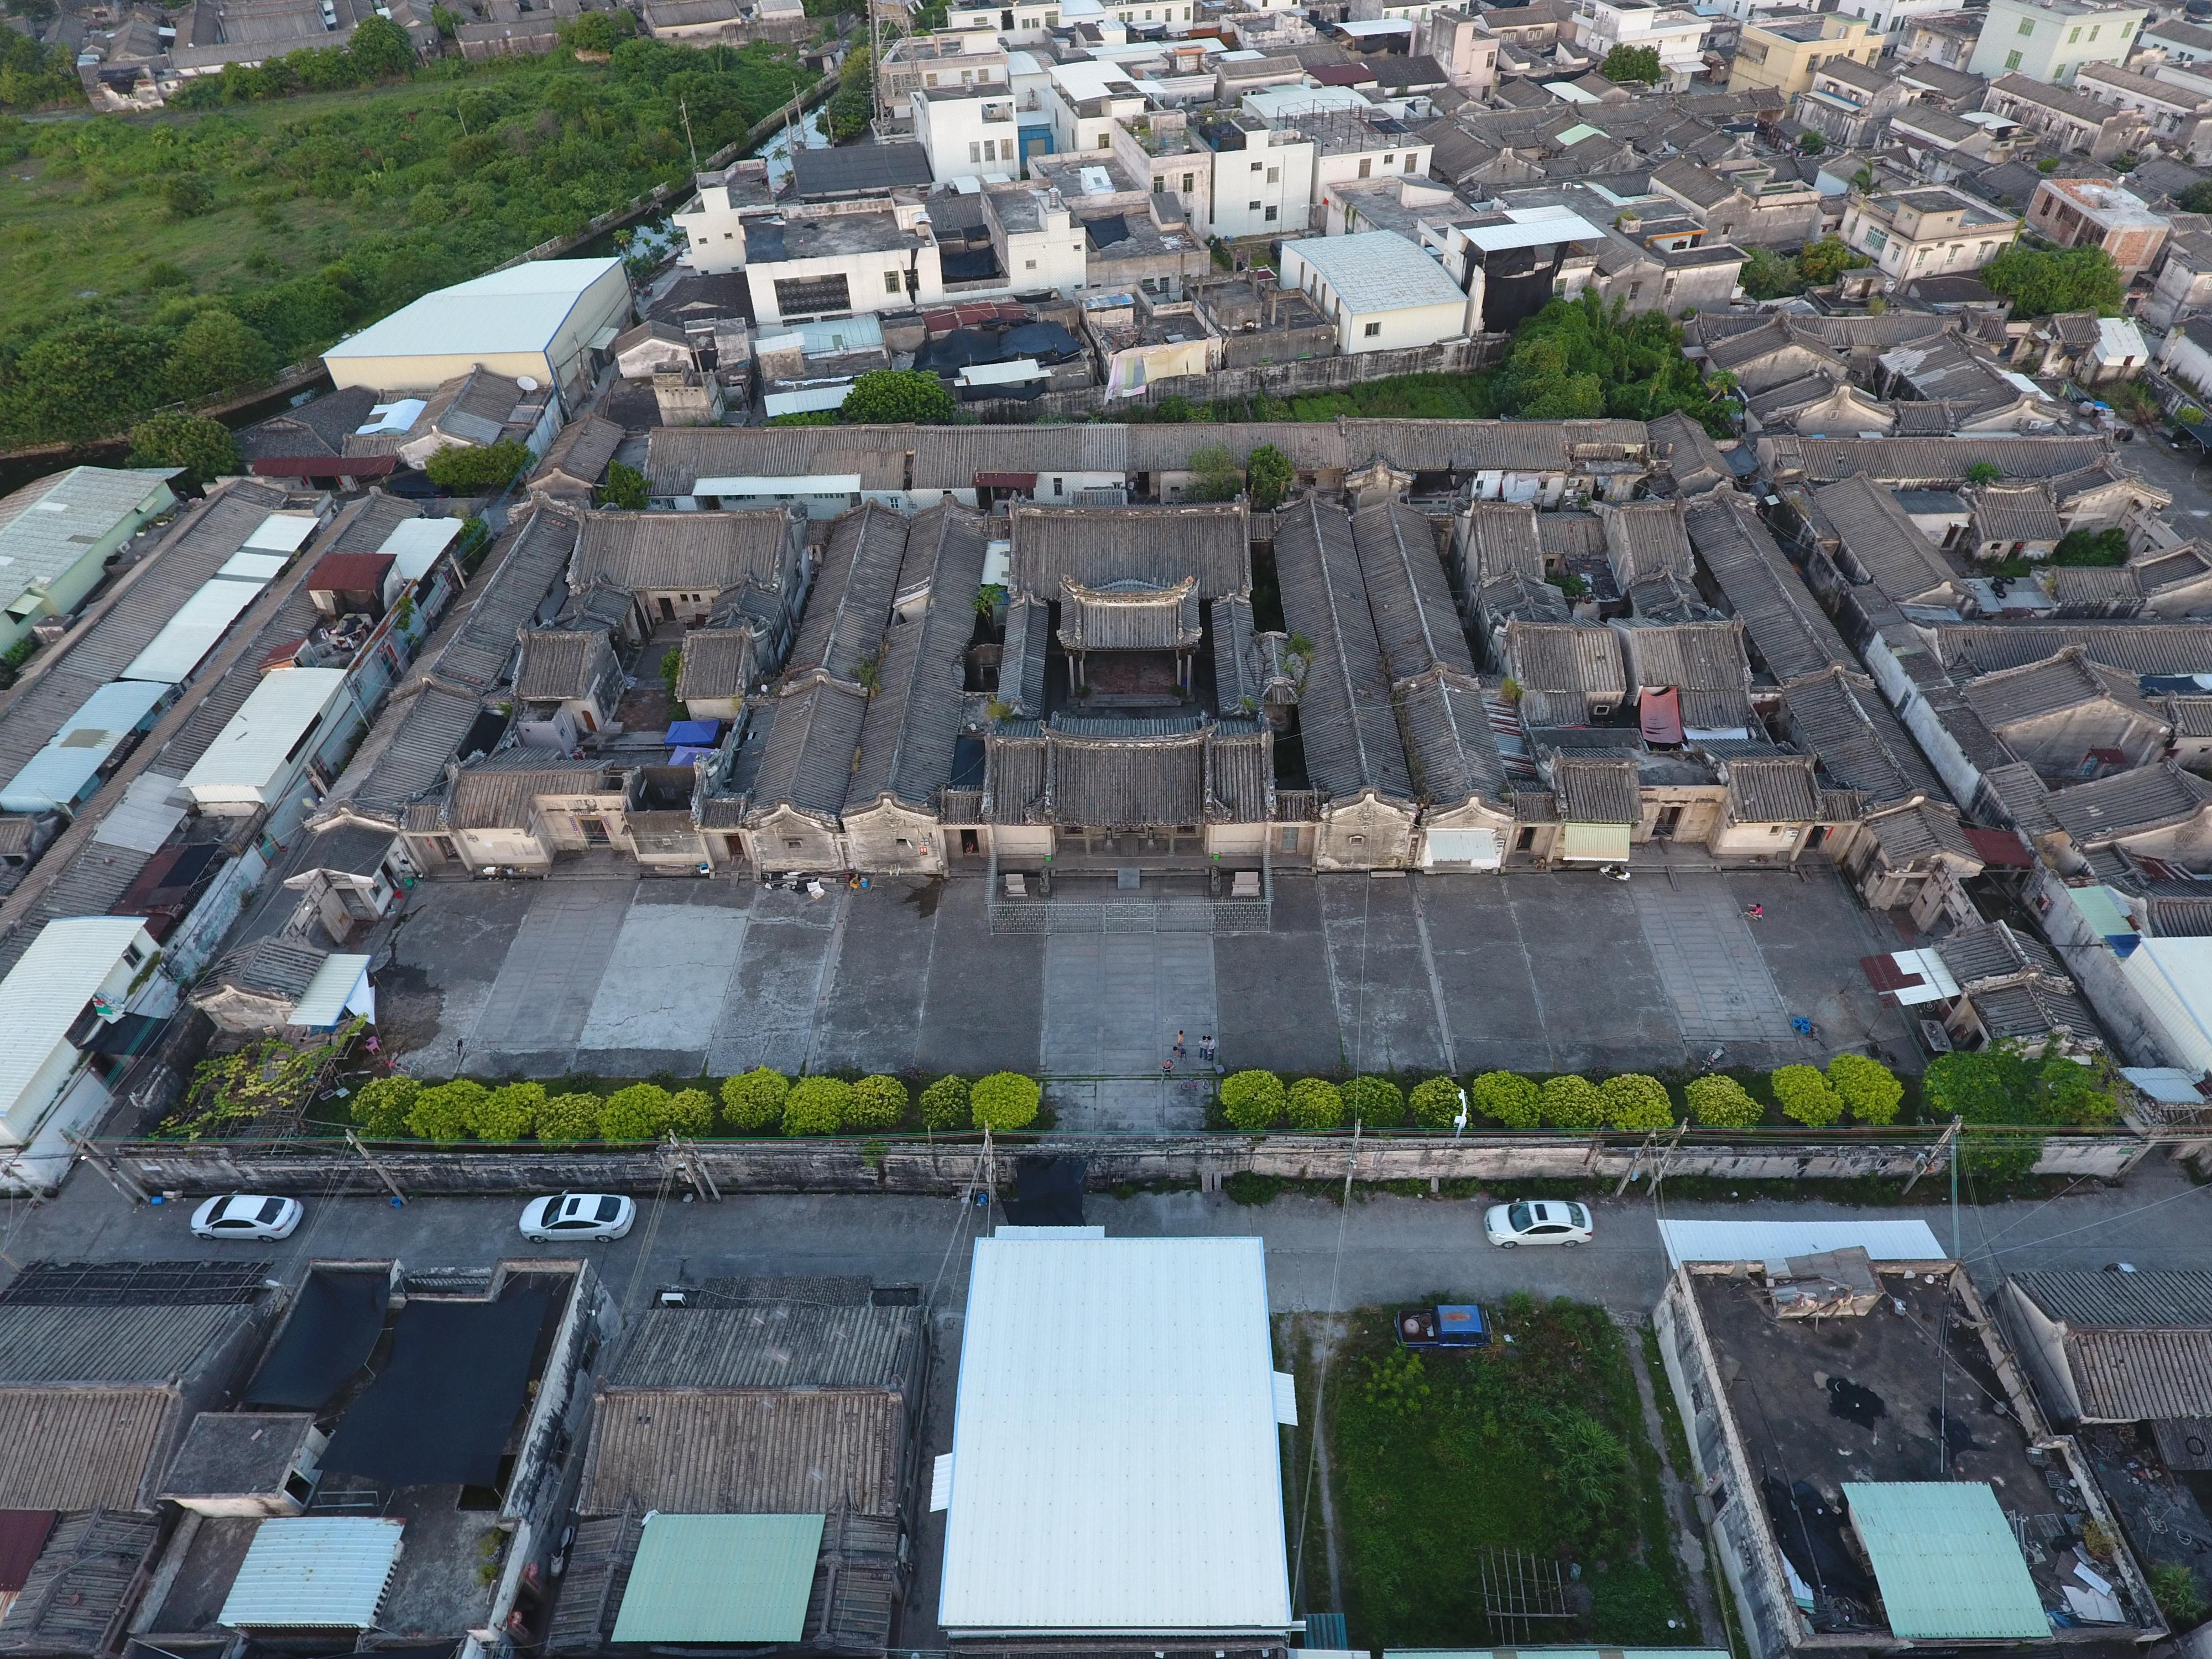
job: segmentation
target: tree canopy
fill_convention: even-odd
[[[424,470],[432,482],[446,491],[469,493],[502,489],[532,465],[529,449],[519,441],[503,441],[487,446],[454,446],[441,449],[430,457]]]
[[[1505,364],[1492,383],[1497,411],[1529,419],[1617,417],[1646,421],[1680,409],[1719,435],[1729,432],[1728,418],[1682,351],[1680,329],[1660,312],[1626,317],[1622,301],[1608,307],[1594,290],[1587,289],[1576,300],[1554,300],[1521,325]]]
[[[156,415],[132,429],[127,465],[133,467],[183,467],[185,472],[172,483],[180,492],[200,490],[211,479],[240,472],[242,463],[232,433],[218,421],[176,413]]]
[[[1633,82],[1655,86],[1662,77],[1662,70],[1659,54],[1656,47],[1615,45],[1609,52],[1598,70],[1603,77],[1616,82]]]
[[[837,412],[842,421],[858,423],[945,423],[957,413],[957,402],[936,374],[919,370],[875,370],[858,377]]]
[[[2017,317],[2043,316],[2063,312],[2092,310],[2105,317],[2119,315],[2126,284],[2112,258],[2100,247],[2088,246],[2047,252],[2014,244],[1983,267],[1982,277],[1994,293],[2014,301],[2013,314]]]

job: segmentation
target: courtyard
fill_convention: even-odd
[[[1725,1046],[1731,1064],[1766,1066],[1873,1044],[1910,1065],[1911,1042],[1899,1015],[1876,1000],[1856,965],[1860,957],[1893,946],[1832,870],[1642,871],[1627,884],[1589,874],[1277,877],[1271,931],[993,933],[983,881],[880,882],[865,893],[832,886],[821,897],[742,882],[590,876],[528,882],[425,883],[413,890],[378,978],[386,1036],[420,1076],[727,1074],[763,1065],[785,1072],[1029,1072],[1046,1078],[1062,1127],[1100,1131],[1202,1127],[1201,1038],[1214,1038],[1220,1066],[1297,1073],[1644,1070],[1680,1066]],[[1181,1030],[1188,1051],[1172,1077],[1161,1070]],[[1815,1036],[1795,1034],[1792,1017],[1812,1020]]]

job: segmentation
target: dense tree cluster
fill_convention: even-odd
[[[27,109],[82,99],[80,83],[66,52],[43,46],[11,29],[0,28],[0,111]]]
[[[172,107],[195,111],[307,92],[333,92],[392,78],[407,72],[416,59],[411,41],[403,27],[383,16],[365,18],[344,46],[308,48],[270,58],[258,65],[227,64],[219,75],[195,77],[179,88],[170,100]]]
[[[2001,252],[1984,267],[1980,275],[1994,293],[2014,301],[2013,315],[2019,319],[2090,309],[2106,317],[2120,315],[2126,283],[2112,257],[2100,246],[2086,246],[2064,250],[2038,250],[2017,244]]]
[[[1504,368],[1497,372],[1492,390],[1498,413],[1530,419],[1616,417],[1646,421],[1680,409],[1719,435],[1730,430],[1726,413],[1699,378],[1697,367],[1682,355],[1680,329],[1662,313],[1626,316],[1621,301],[1608,307],[1594,290],[1586,289],[1577,300],[1554,300],[1522,325]]]
[[[691,172],[678,103],[686,108],[701,155],[732,143],[811,79],[786,52],[764,46],[706,52],[635,38],[620,42],[605,67],[578,63],[570,53],[473,65],[447,60],[415,72],[418,79],[289,119],[224,109],[149,125],[112,117],[37,125],[0,120],[0,155],[36,158],[43,200],[0,205],[0,233],[9,255],[0,284],[0,444],[79,441],[125,432],[155,410],[250,387],[423,293],[474,276],[533,246],[584,228],[593,216]],[[173,258],[147,258],[135,224],[147,216],[124,202],[133,233],[103,254],[94,204],[134,195],[165,204],[164,253],[189,240]],[[56,216],[51,203],[66,193],[76,216]],[[46,274],[67,262],[66,287]]]
[[[1656,47],[1615,45],[1600,66],[1599,73],[1605,78],[1618,83],[1629,82],[1656,85],[1662,77],[1662,70],[1659,54]]]

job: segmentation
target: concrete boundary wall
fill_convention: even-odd
[[[687,1143],[681,1146],[610,1148],[435,1148],[418,1142],[372,1145],[365,1155],[341,1141],[109,1142],[104,1148],[125,1172],[150,1190],[189,1193],[255,1190],[374,1194],[383,1190],[378,1168],[405,1191],[426,1194],[489,1194],[574,1189],[642,1193],[695,1188],[702,1176],[720,1192],[870,1192],[950,1195],[979,1177],[983,1149],[975,1136],[927,1139],[902,1137],[876,1139]],[[1084,1157],[1091,1189],[1152,1182],[1190,1182],[1209,1191],[1236,1173],[1312,1182],[1341,1181],[1353,1156],[1349,1137],[1209,1135],[1047,1136],[996,1146],[995,1188],[1010,1192],[1016,1158],[1038,1154]],[[1355,1178],[1362,1182],[1650,1178],[1663,1154],[1639,1136],[1364,1137],[1358,1145]],[[1796,1140],[1684,1145],[1664,1155],[1667,1176],[1754,1180],[1903,1179],[1921,1170],[1933,1179],[1946,1169],[1931,1137],[1917,1144]],[[2154,1142],[2134,1135],[2046,1137],[2034,1173],[2118,1180],[2147,1154]]]

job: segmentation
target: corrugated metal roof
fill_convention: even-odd
[[[2086,1419],[2117,1422],[2212,1417],[2212,1330],[2167,1329],[2154,1330],[2091,1330],[2073,1332],[2065,1341],[2065,1354]]]
[[[313,728],[343,691],[348,673],[342,669],[295,668],[273,672],[262,678],[218,736],[181,779],[184,789],[240,790],[265,788],[283,773],[294,744]]]
[[[0,1025],[9,1035],[0,1048],[0,1115],[12,1109],[96,991],[143,933],[141,919],[89,915],[50,921],[0,983]]]
[[[396,1519],[343,1516],[271,1518],[259,1523],[228,1595],[218,1621],[234,1627],[367,1629],[374,1626],[400,1553],[404,1522]]]
[[[0,1432],[10,1451],[0,1463],[0,1510],[41,1509],[70,1511],[101,1508],[128,1510],[146,1509],[150,1463],[162,1445],[178,1405],[178,1394],[169,1387],[0,1387]],[[85,1315],[88,1310],[56,1310]]]
[[[951,1632],[1286,1632],[1290,1612],[1263,1241],[1255,1237],[977,1241],[974,1251],[952,1445],[957,1474],[948,1522],[939,1622]]]
[[[2051,1316],[2077,1329],[2104,1328],[2140,1329],[2184,1328],[2212,1330],[2212,1271],[2163,1271],[2126,1273],[2052,1270],[2014,1273],[2009,1280]]]
[[[1761,1262],[1854,1248],[1864,1249],[1874,1261],[1945,1261],[1949,1256],[1924,1221],[1862,1219],[1815,1222],[1686,1220],[1662,1220],[1658,1224],[1672,1267],[1688,1262],[1723,1263]]]
[[[0,1620],[0,1653],[27,1656],[91,1655],[105,1652],[111,1628],[142,1583],[139,1576],[161,1534],[156,1519],[94,1513],[64,1517],[52,1533],[24,1586]]]
[[[894,1516],[899,1512],[904,1401],[895,1389],[607,1389],[599,1394],[592,1444],[578,1504],[579,1512],[776,1513],[796,1510]]]
[[[264,582],[229,577],[210,578],[176,610],[157,635],[122,670],[122,678],[173,684],[186,680],[236,620],[261,596]]]
[[[619,263],[611,258],[538,260],[467,281],[428,294],[351,336],[324,354],[325,359],[404,358],[539,352],[548,349],[588,289]]]
[[[45,747],[33,755],[0,789],[0,811],[37,813],[71,804],[83,793],[118,746],[142,723],[168,691],[166,686],[135,682],[112,682],[92,694]]]
[[[92,555],[99,544],[133,517],[149,516],[175,501],[166,481],[176,470],[126,470],[81,466],[29,483],[0,501],[0,603],[11,603],[27,592],[59,580]]]
[[[715,1516],[662,1514],[648,1517],[611,1636],[615,1643],[794,1643],[805,1635],[808,1603],[824,1528],[822,1515]]]
[[[905,1386],[918,1361],[921,1313],[913,1308],[789,1302],[764,1302],[735,1308],[653,1308],[634,1322],[633,1335],[606,1379],[615,1387],[799,1388]]]
[[[2021,1549],[1992,1488],[1986,1482],[1935,1482],[1844,1483],[1843,1490],[1850,1515],[1872,1565],[1891,1632],[1906,1639],[2047,1639],[2051,1626]]]

